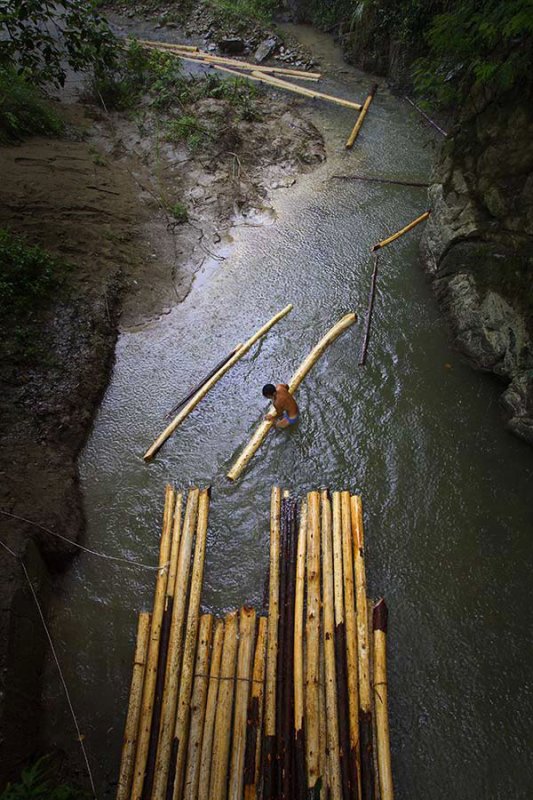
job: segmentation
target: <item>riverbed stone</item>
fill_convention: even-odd
[[[261,42],[254,55],[255,60],[259,63],[261,63],[267,59],[273,52],[277,45],[277,41],[274,37],[270,37]]]

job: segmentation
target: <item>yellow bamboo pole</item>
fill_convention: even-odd
[[[152,794],[153,800],[165,800],[171,754],[179,687],[179,678],[181,666],[183,637],[183,626],[186,613],[189,590],[189,579],[192,551],[198,511],[199,489],[193,488],[188,493],[180,545],[175,587],[175,593],[169,639],[168,657],[165,678],[158,747]]]
[[[320,777],[319,771],[320,731],[319,714],[319,674],[320,652],[320,512],[318,492],[310,492],[307,496],[308,521],[307,530],[307,596],[306,647],[305,719],[306,741],[306,757],[308,789],[314,789]]]
[[[265,694],[264,731],[265,738],[264,747],[264,760],[265,764],[264,773],[265,795],[273,791],[274,766],[276,733],[276,707],[277,665],[279,632],[280,598],[280,525],[281,503],[281,489],[277,486],[272,488],[270,506],[270,547],[269,580],[268,632],[267,645]]]
[[[227,614],[225,621],[225,632],[220,675],[220,682],[216,713],[212,753],[209,797],[213,800],[226,800],[227,794],[228,767],[231,731],[231,726],[235,681],[235,668],[237,649],[237,638],[238,616],[237,611]]]
[[[143,684],[150,629],[151,614],[142,611],[139,615],[136,644],[127,716],[124,733],[119,777],[117,791],[116,800],[128,800],[132,779],[137,741],[137,734],[141,704]]]
[[[141,800],[142,796],[150,738],[153,709],[157,675],[160,637],[167,583],[175,494],[174,489],[167,484],[165,495],[165,505],[160,549],[159,566],[154,597],[152,620],[146,665],[139,728],[137,748],[131,793],[131,800]]]
[[[238,60],[206,53],[202,50],[195,53],[188,51],[184,51],[181,46],[165,44],[157,42],[140,41],[141,44],[151,49],[159,50],[163,49],[175,53],[180,58],[187,61],[207,64],[211,66],[219,64],[247,71],[254,71],[286,75],[298,79],[312,81],[318,81],[321,77],[320,73],[311,72],[271,66],[260,65]]]
[[[376,722],[377,740],[378,771],[381,800],[393,800],[394,794],[393,788],[389,731],[388,700],[387,659],[386,651],[387,623],[388,612],[385,601],[381,599],[374,608],[373,614],[374,664],[374,705]]]
[[[308,373],[329,346],[348,328],[356,322],[357,318],[354,313],[349,313],[336,323],[321,339],[302,363],[291,379],[289,386],[289,393],[294,394]],[[242,451],[227,474],[229,480],[236,480],[244,470],[255,453],[263,442],[274,423],[274,420],[264,419],[259,425],[247,446]]]
[[[181,522],[182,518],[183,497],[183,493],[177,493],[174,507],[172,537],[169,570],[167,585],[167,602],[164,610],[167,609],[169,599],[174,597],[176,585],[176,579],[178,567],[182,528]]]
[[[358,711],[359,707],[358,668],[357,641],[357,627],[352,546],[350,496],[348,491],[343,491],[341,497],[342,533],[345,609],[347,668],[350,744],[350,759],[351,769],[355,770],[358,789],[358,797],[361,797],[361,777]]]
[[[194,558],[191,582],[185,641],[183,651],[183,661],[180,680],[178,703],[174,736],[178,743],[173,796],[173,800],[179,800],[182,796],[182,788],[187,750],[190,716],[190,703],[194,673],[194,662],[197,643],[199,615],[204,569],[209,507],[209,489],[205,489],[200,492],[198,510],[198,517]]]
[[[361,105],[353,101],[346,100],[342,98],[295,85],[286,81],[266,74],[264,75],[256,71],[251,73],[252,77],[260,81],[281,89],[291,91],[301,95],[306,96],[312,99],[324,100],[328,102],[332,102],[343,107],[359,110],[361,109]]]
[[[183,407],[172,421],[146,452],[144,456],[144,460],[150,460],[157,452],[163,444],[189,414],[209,391],[237,361],[241,359],[249,349],[279,321],[291,311],[293,306],[289,304],[283,310],[279,312],[268,322],[264,325],[251,337],[245,342],[242,346],[220,369],[212,378],[205,383],[188,403]]]
[[[240,610],[238,656],[237,663],[235,701],[231,758],[228,796],[229,800],[242,800],[244,781],[244,765],[246,741],[247,716],[250,687],[255,634],[256,614],[254,609],[246,606]]]
[[[365,101],[352,131],[346,143],[346,148],[351,148],[353,145],[358,135],[371,103],[377,90],[377,86],[375,83],[371,88],[370,92]]]
[[[263,729],[262,725],[263,719],[263,706],[265,671],[265,663],[268,621],[266,617],[259,617],[258,630],[255,650],[251,691],[248,719],[249,730],[251,730],[251,746],[249,770],[245,763],[245,771],[249,776],[249,780],[244,787],[244,800],[256,800],[259,789],[261,758],[261,750]],[[253,739],[255,735],[255,747],[253,747]]]
[[[304,684],[303,680],[304,670],[304,650],[303,643],[305,581],[307,525],[307,505],[305,501],[301,505],[296,565],[295,606],[294,647],[294,726],[296,732],[303,730],[304,710]]]
[[[203,731],[205,717],[208,680],[209,652],[213,623],[213,615],[205,614],[200,617],[194,682],[191,700],[191,720],[188,744],[187,761],[183,794],[184,800],[197,800],[200,774],[200,761]]]
[[[207,701],[203,732],[200,762],[200,771],[201,779],[198,789],[198,800],[210,800],[209,793],[211,762],[214,728],[219,686],[220,682],[219,678],[223,643],[224,639],[224,620],[219,620],[216,625],[212,650]]]
[[[373,252],[384,247],[407,233],[419,224],[429,218],[431,212],[428,210],[414,220],[402,229],[376,244],[371,248],[371,252]]]
[[[323,637],[325,660],[326,718],[327,740],[327,751],[329,759],[328,779],[332,800],[342,800],[343,793],[340,764],[340,751],[335,652],[335,627],[334,566],[332,548],[332,531],[331,506],[327,490],[323,490],[321,494],[321,536],[322,562],[323,632]]]
[[[177,50],[177,49],[192,53],[196,52],[200,52],[197,46],[188,45],[176,43],[170,43],[164,42],[139,39],[139,44],[149,46],[156,47],[160,49],[173,50]]]

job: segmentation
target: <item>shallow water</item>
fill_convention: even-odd
[[[383,251],[367,367],[357,367],[372,266],[369,247],[425,210],[427,197],[421,189],[334,180],[331,175],[356,173],[425,181],[430,172],[435,140],[407,105],[380,88],[355,149],[347,154],[343,145],[354,120],[351,111],[330,105],[308,105],[308,113],[325,135],[328,153],[326,165],[275,196],[277,220],[269,226],[235,229],[235,244],[227,259],[199,275],[187,300],[157,324],[119,337],[113,377],[80,464],[88,525],[87,544],[92,548],[143,562],[156,562],[165,481],[213,486],[203,604],[217,613],[246,601],[261,607],[268,556],[269,489],[275,482],[299,494],[319,485],[361,492],[364,501],[370,595],[386,597],[390,608],[389,662],[392,758],[398,800],[531,798],[533,794],[532,568],[533,564],[531,488],[533,451],[504,431],[497,402],[502,386],[464,366],[453,351],[418,258],[420,228]],[[53,628],[101,796],[113,795],[128,694],[137,612],[151,606],[154,574],[82,555],[71,570],[55,603]],[[327,351],[300,388],[301,423],[287,434],[271,434],[240,481],[232,486],[223,475],[266,409],[260,390],[264,382],[285,381],[325,331],[350,309],[360,314],[360,322]],[[209,368],[290,301],[295,309],[223,379],[148,466],[141,456],[164,425],[163,415]],[[300,28],[335,74],[323,89],[362,100],[371,80],[343,64],[327,38]],[[75,734],[52,667],[47,668],[48,739],[77,756]]]

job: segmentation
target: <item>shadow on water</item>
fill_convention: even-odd
[[[154,326],[120,336],[113,377],[81,461],[90,547],[141,561],[156,561],[165,481],[213,486],[204,596],[204,607],[220,612],[246,601],[261,606],[268,558],[269,489],[275,482],[300,494],[319,484],[362,492],[365,507],[369,588],[373,596],[385,595],[390,605],[390,678],[391,734],[397,797],[412,800],[529,798],[533,795],[532,736],[532,586],[533,562],[531,493],[532,451],[504,431],[497,402],[502,386],[464,366],[452,349],[418,259],[419,229],[382,253],[368,365],[362,370],[357,365],[371,272],[370,246],[425,210],[426,196],[421,189],[332,180],[331,175],[355,173],[427,181],[433,154],[433,136],[402,101],[381,87],[356,147],[348,154],[342,146],[354,120],[349,110],[321,105],[305,111],[325,133],[329,159],[323,167],[277,195],[275,225],[236,231],[233,252],[204,281],[196,283],[186,301]],[[103,797],[114,793],[129,685],[137,611],[152,604],[153,574],[81,555],[65,582],[54,609],[54,632]],[[226,470],[265,410],[260,388],[267,381],[286,380],[324,331],[348,310],[357,310],[361,321],[326,353],[299,390],[302,423],[288,434],[273,434],[236,486],[225,481]],[[148,467],[141,455],[163,427],[165,411],[216,362],[289,301],[294,310],[218,384]],[[328,39],[307,31],[324,61],[343,71],[325,82],[326,90],[362,99],[371,80],[340,62]],[[48,739],[77,756],[70,720],[53,671],[48,667]]]

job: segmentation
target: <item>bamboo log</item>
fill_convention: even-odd
[[[442,135],[445,137],[449,134],[445,131],[426,114],[418,105],[407,96],[404,96],[407,101],[419,112],[424,119]]]
[[[167,663],[163,695],[165,699],[162,708],[156,764],[152,794],[153,800],[165,800],[168,775],[171,761],[176,761],[171,756],[182,655],[183,633],[183,626],[187,608],[191,556],[197,519],[199,490],[195,488],[189,491],[187,500],[180,544],[170,631]]]
[[[319,760],[319,772],[321,779],[319,783],[320,789],[319,793],[315,791],[314,796],[323,800],[329,800],[330,788],[330,774],[329,759],[327,751],[327,726],[326,703],[325,672],[324,637],[320,637],[320,655],[319,678],[319,739],[320,743]],[[302,800],[306,800],[307,795],[303,794]],[[323,625],[323,617],[321,623]]]
[[[165,416],[165,418],[169,418],[177,413],[177,411],[185,405],[205,384],[209,380],[226,364],[229,359],[235,355],[242,346],[241,342],[205,376],[195,387],[172,408]]]
[[[353,129],[346,143],[346,148],[350,149],[353,145],[358,135],[378,87],[377,84],[373,84],[369,93],[364,103]]]
[[[201,750],[200,765],[200,774],[202,778],[198,788],[198,800],[210,800],[209,793],[213,738],[218,695],[220,681],[219,677],[224,636],[224,621],[218,620],[214,635],[209,679],[209,683]]]
[[[285,626],[286,630],[285,659],[282,676],[283,708],[283,763],[282,800],[294,800],[294,759],[295,753],[294,730],[294,631],[295,621],[294,616],[296,565],[296,537],[297,503],[295,499],[286,501],[287,553],[287,574],[285,602]]]
[[[251,694],[248,712],[246,747],[244,773],[244,800],[256,800],[259,790],[263,712],[264,683],[265,675],[265,663],[267,636],[267,617],[260,617],[259,620],[254,659]]]
[[[384,247],[410,231],[419,224],[429,218],[431,211],[428,210],[400,230],[373,246],[370,252],[373,252]]]
[[[178,49],[192,53],[196,52],[200,52],[197,46],[188,45],[177,43],[171,43],[159,41],[154,41],[139,39],[139,44],[143,45],[152,46],[156,46],[162,49],[171,49],[169,50]]]
[[[209,509],[209,489],[205,489],[200,492],[198,510],[198,518],[193,568],[192,572],[185,640],[183,651],[183,661],[181,673],[174,737],[177,742],[177,752],[174,781],[173,800],[179,800],[182,796],[182,788],[187,750],[190,716],[190,703],[194,673],[194,664],[198,632],[200,604],[203,580]]]
[[[277,773],[277,797],[284,799],[283,778],[284,774],[285,736],[285,695],[286,681],[285,668],[287,656],[287,614],[288,574],[287,513],[289,492],[285,489],[282,493],[280,520],[280,569],[279,594],[278,650],[276,700],[276,751]]]
[[[319,768],[319,753],[320,749],[319,732],[319,672],[320,650],[320,513],[318,492],[310,492],[307,497],[308,520],[307,563],[306,669],[305,701],[306,757],[308,789],[314,792],[320,779]]]
[[[305,580],[307,525],[307,505],[305,501],[301,505],[296,564],[294,631],[294,719],[296,798],[305,798],[307,786],[305,766],[304,717],[304,615]]]
[[[250,690],[256,619],[255,609],[245,606],[240,610],[239,633],[239,642],[237,664],[234,718],[228,796],[230,800],[242,800],[244,781],[244,771],[246,740],[248,703]]]
[[[268,800],[272,799],[275,780],[274,758],[276,727],[276,695],[277,673],[277,658],[279,634],[279,606],[280,600],[279,593],[280,571],[280,526],[281,492],[280,487],[273,487],[271,492],[270,515],[270,547],[269,580],[268,631],[266,667],[264,730],[265,739],[264,748],[264,799]]]
[[[323,627],[323,638],[325,661],[326,718],[327,740],[327,750],[329,759],[328,780],[331,791],[332,800],[340,800],[344,797],[341,774],[337,692],[336,663],[335,654],[334,569],[332,549],[331,508],[327,490],[323,490],[321,498],[321,510],[322,580],[323,614],[324,618]]]
[[[360,750],[358,713],[359,707],[357,636],[357,627],[355,597],[353,563],[350,498],[349,492],[343,491],[341,497],[342,534],[345,610],[346,650],[348,693],[348,705],[350,744],[350,771],[357,788],[357,796],[361,796]]]
[[[242,346],[210,380],[206,382],[196,395],[185,405],[174,419],[152,445],[144,455],[144,460],[149,460],[155,455],[162,445],[209,391],[237,361],[241,359],[255,343],[259,339],[269,331],[275,324],[289,313],[292,309],[292,305],[288,304],[283,310],[279,312],[268,322],[264,325],[251,337]]]
[[[167,485],[165,495],[165,502],[162,533],[160,547],[159,566],[154,597],[152,620],[146,664],[139,727],[137,748],[131,793],[131,800],[141,800],[143,791],[150,739],[159,653],[160,637],[168,575],[168,564],[170,552],[173,513],[175,500],[175,492],[171,486]]]
[[[306,96],[312,99],[324,100],[348,108],[359,110],[361,109],[361,104],[338,97],[302,87],[294,85],[289,82],[269,75],[254,71],[250,75],[256,79],[281,89],[291,91],[301,95]]]
[[[332,179],[361,181],[375,183],[381,183],[393,185],[397,185],[411,187],[428,188],[430,184],[424,182],[408,181],[375,177],[366,176],[355,174],[351,175],[331,175]]]
[[[346,315],[331,328],[316,345],[294,374],[289,385],[290,394],[294,394],[308,373],[329,346],[348,328],[356,322],[357,318],[355,314],[351,313]],[[266,437],[274,423],[272,420],[264,419],[260,424],[249,442],[234,463],[227,475],[230,480],[236,480],[241,474]]]
[[[393,800],[394,793],[393,789],[390,746],[388,708],[388,692],[386,647],[388,612],[385,601],[381,599],[375,606],[373,612],[374,666],[374,704],[377,734],[378,771],[381,800]]]
[[[374,262],[369,299],[365,323],[365,329],[359,361],[359,366],[364,366],[366,362],[367,351],[370,335],[370,330],[373,311],[375,298],[377,274],[379,258],[379,253],[377,252],[373,254]]]
[[[185,800],[197,800],[201,761],[200,760],[205,716],[208,681],[209,650],[211,642],[213,623],[213,615],[205,614],[200,617],[194,683],[191,700],[191,718],[183,796]]]
[[[209,799],[226,800],[227,794],[228,765],[231,733],[231,726],[235,681],[235,668],[237,649],[237,635],[238,617],[237,612],[231,612],[225,618],[225,633],[221,664],[220,681],[216,713],[211,766]]]
[[[214,65],[216,63],[237,68],[247,71],[255,71],[268,73],[281,74],[304,80],[317,81],[321,78],[321,74],[319,73],[265,65],[253,64],[248,62],[207,53],[203,51],[199,51],[195,54],[191,52],[185,52],[181,45],[172,45],[164,43],[141,40],[140,43],[152,49],[164,49],[176,52],[183,60],[201,62]]]
[[[124,733],[121,761],[116,800],[129,800],[137,741],[137,734],[141,705],[142,693],[150,629],[151,614],[142,611],[139,616],[135,651],[128,709]]]
[[[366,574],[364,560],[364,535],[361,498],[357,496],[351,496],[351,516],[352,538],[356,592],[358,648],[359,686],[359,700],[360,710],[359,715],[360,733],[362,800],[373,800],[374,794],[373,747],[371,704],[370,659],[369,644],[368,615],[366,587]]]

